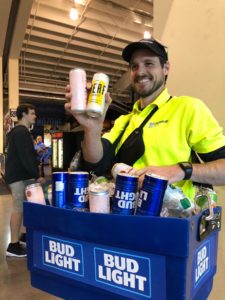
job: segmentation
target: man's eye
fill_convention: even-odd
[[[133,70],[135,70],[137,67],[137,65],[130,65],[130,69]]]

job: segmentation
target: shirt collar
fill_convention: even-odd
[[[156,99],[147,106],[148,107],[152,106],[150,105],[158,106],[158,108],[162,107],[163,105],[164,104],[169,100],[170,96],[169,92],[168,94],[168,90],[169,89],[165,88]],[[139,112],[141,111],[139,107],[140,107],[140,99],[136,101],[133,107],[133,111],[137,111]]]

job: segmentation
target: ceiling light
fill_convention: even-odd
[[[70,18],[75,21],[78,20],[79,15],[78,12],[77,8],[73,7],[70,9]]]
[[[151,37],[151,33],[149,31],[145,31],[144,34],[144,39],[150,39]]]

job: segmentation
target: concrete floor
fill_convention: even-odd
[[[27,269],[27,258],[6,258],[5,251],[10,240],[9,231],[9,223],[12,201],[10,195],[1,195],[0,198],[0,300],[47,300],[60,299],[30,286],[29,272]],[[223,223],[221,232],[220,233],[218,262],[218,270],[215,277],[213,290],[208,300],[225,300],[225,284],[224,286],[225,278],[225,223]],[[222,202],[223,200],[221,195],[220,197],[221,201],[220,206],[222,203],[225,210],[225,206]],[[220,193],[224,194],[225,190],[221,189]],[[173,300],[179,300],[178,298]]]

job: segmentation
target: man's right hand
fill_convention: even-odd
[[[70,102],[71,98],[70,85],[67,85],[66,88],[66,92],[65,96],[68,101],[69,99],[69,102],[65,104],[65,110],[72,114],[81,126],[83,126],[84,130],[90,130],[94,132],[101,132],[104,119],[105,119],[105,116],[110,104],[111,104],[112,100],[108,92],[106,95],[105,99],[106,101],[103,115],[97,118],[95,118],[91,117],[86,114],[80,114],[74,113],[71,111],[71,107]]]

